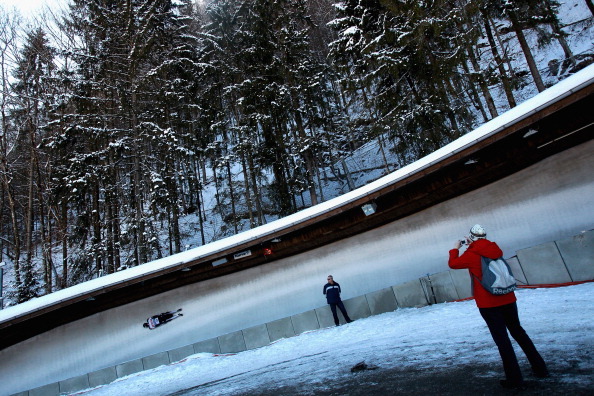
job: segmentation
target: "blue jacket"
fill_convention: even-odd
[[[335,281],[333,285],[329,283],[326,284],[323,289],[323,294],[326,295],[327,300],[328,304],[333,304],[337,303],[341,301],[340,294],[341,290],[340,285],[336,282]]]

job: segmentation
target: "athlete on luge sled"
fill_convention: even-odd
[[[152,316],[144,323],[143,322],[143,327],[151,329],[151,330],[174,319],[184,315],[180,313],[182,310],[181,308],[176,311],[170,311],[162,313]]]

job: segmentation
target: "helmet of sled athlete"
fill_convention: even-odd
[[[486,232],[484,228],[479,224],[475,224],[470,230],[470,233],[469,238],[473,241],[486,238]]]

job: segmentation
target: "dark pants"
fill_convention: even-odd
[[[174,315],[174,312],[166,312],[158,315],[158,318],[161,323],[165,323],[171,320]]]
[[[352,321],[349,317],[344,305],[342,301],[340,301],[336,303],[329,303],[333,316],[335,324],[338,326],[339,324],[339,319],[338,317],[336,308],[338,307],[342,313],[346,322],[349,323]]]
[[[547,371],[547,367],[543,359],[536,349],[533,343],[525,331],[520,324],[516,303],[491,308],[478,308],[486,323],[499,350],[502,360],[506,378],[510,383],[519,384],[523,382],[522,374],[512,345],[507,332],[508,331],[525,353],[532,367],[533,372],[538,375],[544,375]]]

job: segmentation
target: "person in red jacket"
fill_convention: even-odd
[[[459,256],[459,249],[464,242],[459,240],[449,252],[449,267],[453,269],[468,269],[472,279],[474,298],[480,313],[485,321],[498,348],[503,364],[506,379],[499,382],[505,388],[524,388],[524,383],[521,371],[514,350],[507,332],[509,332],[525,353],[531,365],[534,375],[541,378],[548,377],[549,373],[546,364],[520,323],[514,291],[503,295],[493,295],[483,288],[480,282],[482,278],[481,256],[493,259],[502,257],[503,253],[499,246],[495,243],[486,239],[486,232],[482,226],[477,224],[472,227],[466,241],[469,245],[463,254]]]

